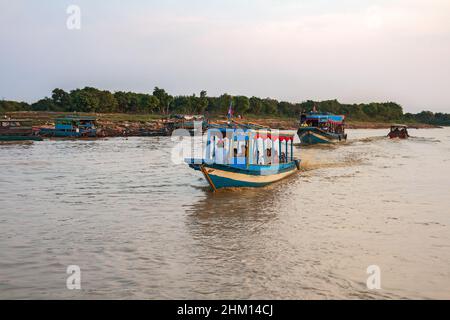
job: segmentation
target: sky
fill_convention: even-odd
[[[334,99],[344,103],[357,103],[394,101],[400,103],[407,112],[417,112],[425,109],[437,112],[450,112],[450,0],[444,0],[166,0],[162,1],[148,0],[58,0],[0,0],[0,98],[32,102],[50,94],[56,87],[68,90],[89,86],[115,91],[151,92],[156,85],[175,95],[186,95],[206,90],[211,97],[224,93],[272,98],[294,102]],[[67,26],[67,7],[77,5],[81,11],[80,29],[71,30]]]

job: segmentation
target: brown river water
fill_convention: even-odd
[[[349,142],[338,146],[311,148],[296,148],[295,152],[303,161],[304,170],[299,174],[266,188],[222,191],[213,195],[201,175],[184,165],[175,165],[170,162],[171,139],[165,137],[119,138],[85,141],[50,140],[28,144],[0,145],[0,299],[189,299],[333,299],[450,298],[450,129],[410,130],[412,138],[404,141],[392,141],[384,137],[386,130],[348,130]],[[78,265],[81,270],[81,290],[67,290],[67,265]],[[381,289],[368,289],[366,268],[376,264],[380,269]]]

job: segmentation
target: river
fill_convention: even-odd
[[[338,146],[295,149],[296,155],[302,159],[304,168],[301,173],[266,188],[222,191],[213,195],[201,175],[185,166],[171,164],[170,157],[173,142],[166,137],[115,138],[83,141],[71,140],[49,140],[27,144],[0,145],[0,299],[333,299],[450,298],[450,128],[440,129],[410,130],[410,140],[394,141],[385,138],[386,130],[348,130],[349,142]],[[81,271],[81,290],[66,289],[67,270],[68,265],[78,265]],[[375,264],[380,270],[381,289],[367,289],[367,267]]]

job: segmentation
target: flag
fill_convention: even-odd
[[[232,102],[232,101],[231,99],[230,103],[227,116],[228,116],[229,119],[231,119],[233,115]]]

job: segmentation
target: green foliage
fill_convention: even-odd
[[[403,122],[417,122],[440,125],[450,125],[450,114],[436,113],[428,111],[423,111],[417,114],[408,113],[404,114],[401,106],[394,102],[359,104],[343,104],[335,100],[328,100],[317,102],[310,100],[299,103],[294,103],[267,98],[262,99],[257,97],[233,96],[225,93],[218,97],[208,97],[207,91],[201,91],[199,97],[195,94],[188,96],[179,96],[173,97],[161,88],[155,87],[152,94],[138,93],[118,91],[114,93],[89,87],[68,92],[58,88],[53,90],[51,98],[46,97],[30,105],[24,102],[0,100],[0,113],[29,110],[38,111],[80,112],[95,113],[122,113],[152,115],[159,115],[172,113],[189,114],[205,114],[226,116],[231,102],[235,115],[249,115],[297,118],[303,112],[311,111],[315,107],[317,111],[345,115],[348,119],[358,121]]]
[[[45,98],[36,102],[31,105],[31,110],[34,111],[58,111],[58,107],[51,98]]]
[[[176,96],[170,104],[170,110],[172,113],[187,114],[203,114],[206,110],[208,106],[208,99],[206,91],[201,91],[200,96],[201,97],[197,97],[194,93],[192,96]]]
[[[249,100],[250,108],[249,112],[256,115],[260,115],[263,111],[263,107],[262,100],[259,98],[252,96]]]
[[[414,120],[418,122],[431,124],[436,125],[450,126],[450,114],[442,113],[434,113],[430,111],[423,111],[415,115],[409,114],[404,115],[409,118],[413,118]]]
[[[5,100],[0,100],[0,113],[13,112],[17,111],[21,111],[30,110],[30,105],[24,102],[9,101]]]
[[[235,114],[239,114],[241,115],[246,114],[250,107],[249,99],[245,96],[236,96],[233,98],[233,102],[234,110]]]
[[[342,104],[335,100],[328,100],[319,102],[307,101],[300,104],[299,103],[300,111],[311,111],[315,106],[318,111],[344,115],[349,119],[353,120],[366,121],[400,121],[403,117],[403,111],[401,106],[393,102],[361,104]]]
[[[173,100],[173,97],[168,94],[164,89],[161,89],[157,87],[155,87],[153,92],[153,96],[157,98],[159,102],[158,106],[159,110],[159,113],[164,114],[169,114],[170,110],[170,104]]]
[[[273,99],[267,98],[262,100],[263,110],[264,113],[268,115],[274,115],[277,113],[278,101]]]

